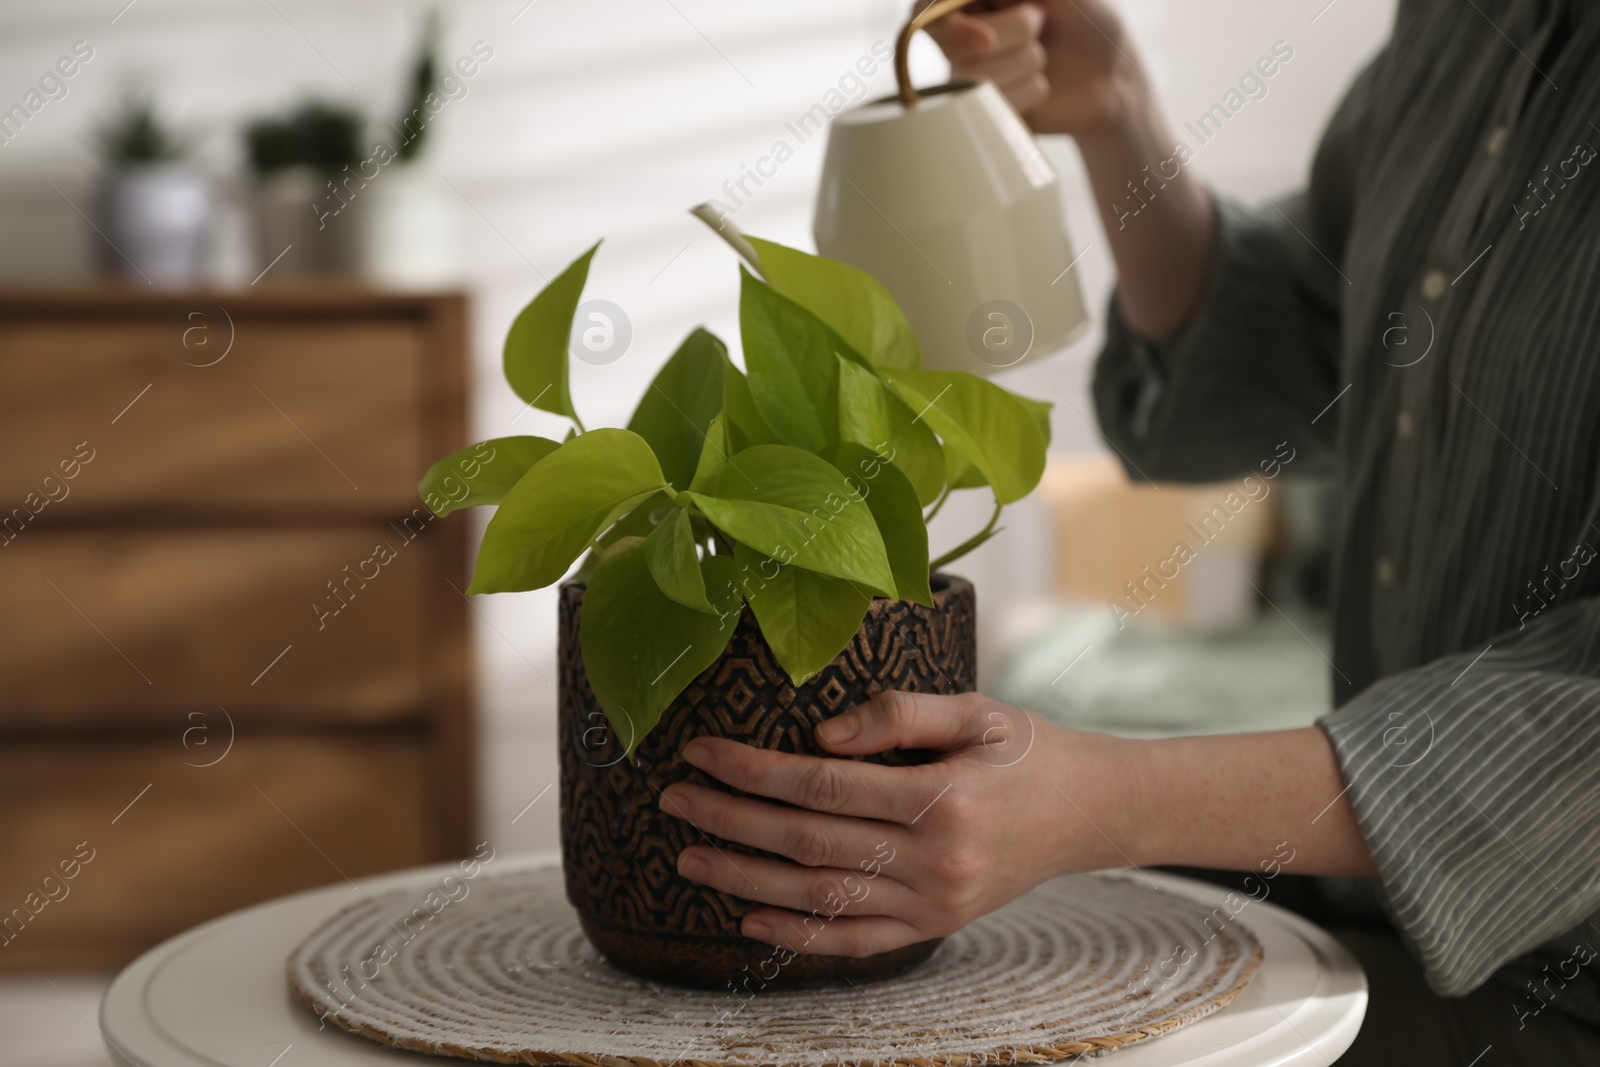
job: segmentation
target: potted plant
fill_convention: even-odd
[[[198,282],[204,270],[213,198],[211,185],[205,173],[184,161],[185,147],[160,121],[149,96],[133,96],[118,116],[101,128],[100,138],[106,169],[98,197],[106,241],[100,259],[107,272],[146,279],[155,284],[182,286]]]
[[[1002,508],[1033,490],[1045,466],[1049,408],[966,372],[922,370],[917,340],[885,288],[858,269],[771,243],[740,237],[742,371],[720,340],[701,328],[690,334],[651,382],[626,428],[584,429],[568,391],[569,332],[597,244],[552,281],[514,320],[504,346],[504,374],[521,399],[574,424],[565,441],[514,436],[487,441],[441,460],[421,479],[419,494],[438,516],[465,506],[499,504],[484,533],[470,593],[510,592],[549,586],[580,566],[560,592],[560,743],[563,852],[568,894],[590,939],[616,965],[647,978],[719,986],[771,959],[772,949],[739,935],[739,919],[752,905],[678,877],[675,857],[699,832],[658,810],[660,789],[677,780],[714,784],[679,757],[689,738],[712,733],[783,750],[824,754],[812,737],[817,723],[888,688],[957,693],[975,688],[974,594],[970,583],[937,570],[992,536]],[[926,522],[952,490],[984,487],[994,495],[994,518],[956,550],[930,563]],[[924,960],[936,946],[926,943],[863,960],[799,955],[782,967],[784,981],[888,976]]]
[[[360,195],[366,183],[359,170],[364,160],[359,146],[363,122],[358,112],[339,105],[313,101],[306,103],[284,118],[261,118],[249,124],[245,136],[248,159],[257,178],[259,247],[262,267],[270,266],[275,277],[354,273],[360,259],[364,205]]]

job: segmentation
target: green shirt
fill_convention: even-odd
[[[1357,78],[1325,134],[1305,194],[1249,212],[1225,202],[1203,307],[1178,336],[1153,344],[1133,335],[1113,309],[1093,388],[1105,435],[1135,475],[1189,482],[1254,472],[1285,441],[1296,450],[1295,473],[1317,465],[1335,475],[1341,500],[1333,594],[1335,706],[1321,723],[1332,739],[1395,924],[1412,944],[1439,993],[1461,995],[1545,941],[1570,955],[1579,940],[1600,947],[1600,930],[1586,921],[1600,906],[1600,452],[1600,14],[1600,5],[1586,0],[1402,0],[1391,42]],[[1564,1005],[1600,1023],[1600,998]]]

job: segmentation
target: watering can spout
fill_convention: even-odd
[[[761,276],[762,272],[757,251],[738,227],[727,217],[727,213],[718,210],[712,202],[705,202],[690,208],[690,213],[707,225],[730,246],[756,276]]]

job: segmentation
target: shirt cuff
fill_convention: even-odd
[[[1217,228],[1201,299],[1189,321],[1168,337],[1148,338],[1131,329],[1112,295],[1107,311],[1105,347],[1095,370],[1094,393],[1103,433],[1136,475],[1179,481],[1209,481],[1234,477],[1252,470],[1286,441],[1318,458],[1311,466],[1325,467],[1332,441],[1332,420],[1315,427],[1311,421],[1332,399],[1338,322],[1300,276],[1304,265],[1283,232],[1287,228],[1281,216],[1247,210],[1228,198],[1216,197]]]
[[[1589,628],[1597,620],[1550,616],[1533,632],[1486,652],[1453,655],[1379,681],[1319,721],[1335,748],[1354,814],[1377,868],[1390,916],[1423,965],[1431,988],[1443,996],[1461,996],[1478,987],[1502,965],[1586,921],[1600,902],[1600,845],[1591,828],[1600,823],[1600,796],[1594,768],[1600,761],[1600,680],[1558,666],[1573,627]],[[1600,944],[1600,930],[1589,930],[1589,944]]]

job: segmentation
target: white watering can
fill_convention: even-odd
[[[917,30],[970,1],[936,0],[907,23],[898,36],[895,58],[898,94],[839,114],[831,124],[814,220],[814,236],[819,253],[861,268],[876,277],[899,302],[921,345],[925,367],[986,374],[1052,353],[1076,338],[1087,325],[1073,247],[1062,216],[1057,174],[1018,115],[990,82],[955,82],[919,93],[911,84],[908,67],[909,43]]]

